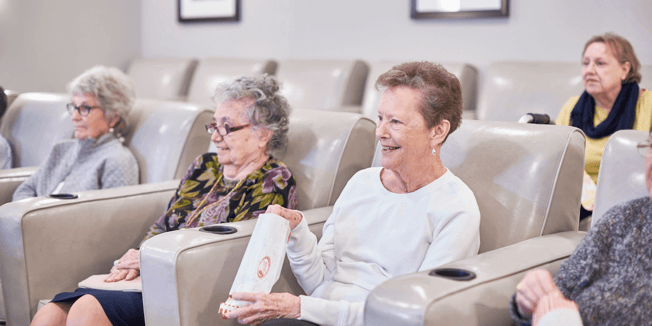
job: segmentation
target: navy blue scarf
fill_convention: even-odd
[[[570,120],[571,126],[579,128],[590,138],[597,139],[608,136],[619,130],[626,129],[632,129],[634,125],[636,113],[636,108],[639,92],[639,88],[637,82],[632,82],[623,85],[608,115],[607,119],[602,122],[598,126],[594,126],[595,101],[593,97],[584,91],[571,113]]]

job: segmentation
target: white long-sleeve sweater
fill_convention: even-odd
[[[301,319],[324,325],[363,325],[364,301],[371,290],[384,281],[400,275],[429,269],[478,254],[480,240],[479,231],[480,213],[473,193],[463,182],[449,171],[435,181],[416,191],[405,194],[390,193],[382,184],[380,178],[381,168],[370,168],[359,172],[352,177],[339,197],[330,216],[324,226],[321,240],[317,243],[316,236],[310,232],[305,219],[292,231],[287,252],[292,269],[300,284],[308,296],[301,296]]]

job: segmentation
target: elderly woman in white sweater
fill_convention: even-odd
[[[292,230],[287,253],[293,271],[303,289],[310,296],[296,296],[286,293],[232,293],[232,299],[250,301],[252,305],[226,313],[225,318],[237,318],[240,323],[272,325],[363,325],[364,302],[369,292],[379,284],[393,277],[409,273],[426,270],[477,254],[480,242],[479,233],[480,214],[474,195],[466,185],[441,163],[440,149],[447,136],[460,125],[462,112],[461,86],[457,78],[438,65],[427,62],[411,62],[396,66],[378,78],[376,88],[385,88],[379,105],[376,135],[382,146],[382,167],[362,170],[351,178],[335,205],[332,213],[325,224],[320,242],[309,230],[307,223],[300,212],[276,206],[268,208],[268,212],[277,214],[289,220]]]
[[[72,94],[72,103],[66,104],[74,126],[74,139],[68,139],[57,142],[52,148],[45,160],[36,172],[15,190],[12,201],[33,197],[109,188],[138,184],[139,176],[137,161],[129,149],[123,145],[120,136],[126,127],[125,119],[133,107],[135,100],[134,87],[129,77],[116,68],[100,66],[95,66],[74,79],[67,87]]]

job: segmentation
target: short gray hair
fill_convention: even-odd
[[[213,101],[218,104],[232,100],[251,99],[255,100],[254,104],[245,109],[247,116],[254,128],[261,125],[272,131],[272,136],[267,145],[267,152],[278,151],[284,149],[288,143],[289,120],[289,116],[291,112],[291,108],[286,98],[280,94],[280,83],[273,77],[265,74],[261,76],[253,77],[242,76],[229,83],[223,83],[217,86],[213,97]]]
[[[103,109],[109,119],[112,120],[118,114],[125,123],[126,119],[134,105],[136,97],[134,86],[130,78],[117,68],[97,65],[85,71],[70,82],[67,87],[70,93],[74,95],[87,93],[92,95]]]

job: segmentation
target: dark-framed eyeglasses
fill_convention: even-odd
[[[638,152],[643,156],[645,157],[649,151],[650,147],[652,147],[652,145],[649,140],[647,140],[637,144],[637,146]]]
[[[209,134],[213,134],[216,130],[219,135],[223,137],[233,132],[235,132],[243,129],[251,125],[247,124],[239,126],[231,126],[227,124],[220,128],[213,122],[205,125],[206,129],[206,130]]]
[[[75,103],[67,103],[66,106],[67,110],[70,115],[74,115],[73,114],[76,109],[80,115],[86,117],[84,116],[89,116],[88,115],[93,108],[102,108],[99,106],[93,106],[83,105],[77,106],[73,104]]]

